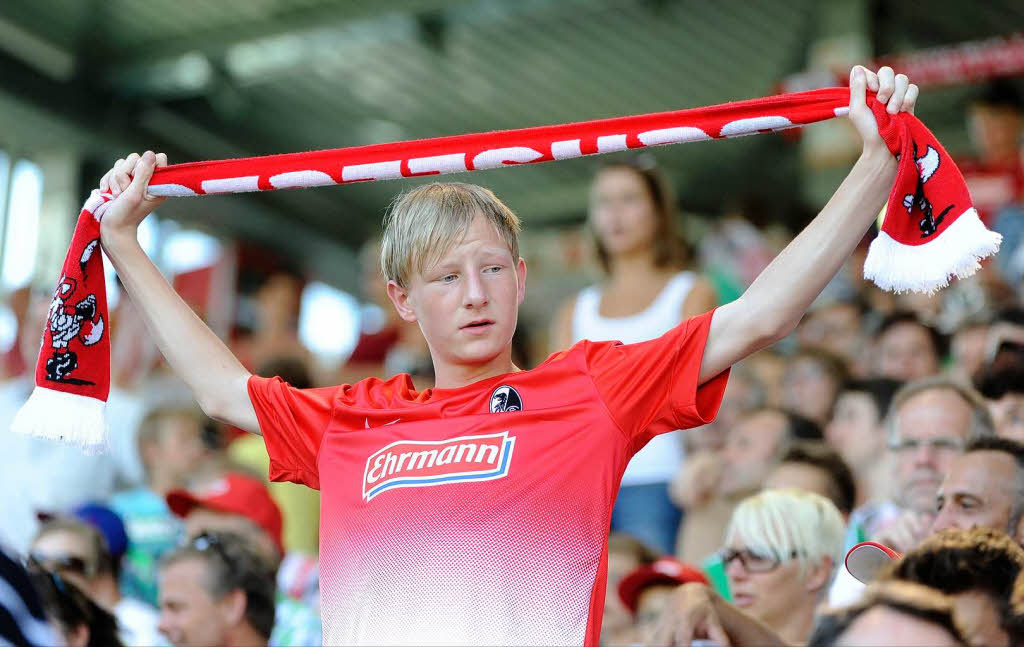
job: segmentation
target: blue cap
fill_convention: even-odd
[[[123,521],[120,516],[107,506],[97,503],[86,503],[74,508],[71,512],[72,516],[97,528],[105,538],[109,551],[116,562],[124,555],[128,547],[128,539]]]

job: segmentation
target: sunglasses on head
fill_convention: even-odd
[[[206,531],[188,541],[187,545],[196,550],[202,552],[213,551],[224,563],[230,567],[233,563],[219,537]]]

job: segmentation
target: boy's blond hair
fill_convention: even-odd
[[[393,280],[403,288],[407,288],[410,276],[439,259],[461,240],[476,215],[481,215],[489,221],[507,245],[514,261],[519,258],[519,236],[521,225],[518,216],[488,189],[467,183],[443,183],[435,182],[404,192],[395,199],[385,219],[381,251],[381,266],[386,280]]]

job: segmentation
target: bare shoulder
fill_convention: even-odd
[[[699,315],[704,313],[714,308],[717,304],[717,294],[715,289],[711,282],[706,278],[699,275],[683,303],[681,315],[683,319]]]

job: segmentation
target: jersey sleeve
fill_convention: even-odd
[[[702,315],[688,319],[658,338],[644,342],[626,345],[616,342],[584,342],[588,371],[607,410],[637,451],[655,435],[710,423],[717,414],[728,378],[729,370],[698,386],[700,367],[714,310]]]
[[[248,382],[248,392],[257,416],[270,460],[269,477],[270,481],[290,481],[303,484],[319,490],[319,475],[317,465],[317,458],[322,439],[330,421],[337,387],[310,389],[299,389],[291,386],[278,377],[264,378],[253,375]]]

